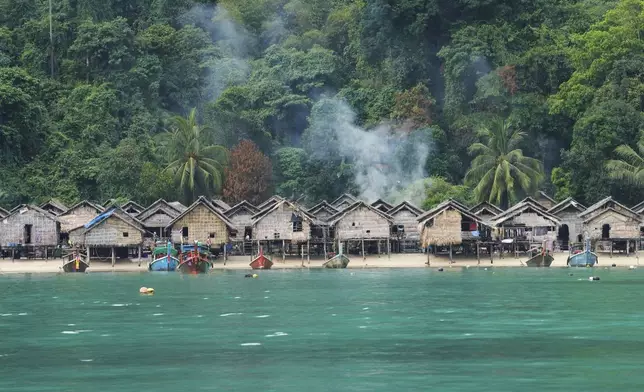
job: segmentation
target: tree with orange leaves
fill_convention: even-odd
[[[272,178],[272,164],[269,158],[261,152],[253,142],[249,140],[242,140],[230,153],[230,166],[226,169],[225,180],[223,190],[223,196],[224,200],[230,203],[235,204],[245,200],[253,204],[258,204],[270,196],[270,185]]]

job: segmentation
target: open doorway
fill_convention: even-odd
[[[610,237],[610,226],[609,224],[605,224],[603,225],[602,226],[602,239],[609,239]]]
[[[558,233],[558,239],[563,247],[567,247],[569,242],[570,238],[569,228],[567,224],[564,224],[559,228]]]
[[[250,226],[246,226],[244,229],[244,240],[246,240],[247,241],[252,239],[252,227]]]
[[[24,225],[24,235],[23,240],[24,238],[24,244],[32,244],[32,229],[33,225],[29,224],[25,224],[27,225]]]

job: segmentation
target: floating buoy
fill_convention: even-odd
[[[633,270],[637,268],[636,266],[631,266],[633,265],[629,266],[629,270]]]
[[[601,279],[598,277],[589,277],[588,280],[591,281],[598,281]]]
[[[253,274],[252,277],[254,278],[258,278],[258,275],[257,274]]]
[[[614,267],[618,266],[617,265],[613,263],[611,266]]]
[[[154,288],[141,287],[139,291],[142,294],[153,294],[154,292]]]
[[[573,276],[573,274],[571,273],[569,273],[569,276]]]
[[[444,271],[444,269],[442,268],[438,268],[439,273],[440,272]]]

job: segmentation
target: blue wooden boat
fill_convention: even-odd
[[[175,258],[176,252],[170,241],[168,241],[164,253],[162,253],[163,249],[162,247],[155,247],[153,254],[153,261],[150,263],[149,268],[150,271],[175,271],[180,263],[179,259],[176,256]]]
[[[571,246],[571,253],[568,258],[567,265],[571,267],[585,267],[587,266],[592,267],[597,263],[598,257],[595,253],[590,250],[590,240],[586,238],[584,249],[583,251],[579,252],[579,250],[572,250],[575,248]]]

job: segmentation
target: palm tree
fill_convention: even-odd
[[[188,117],[175,116],[170,119],[170,130],[160,135],[160,151],[168,159],[168,164],[164,171],[169,172],[180,186],[185,198],[193,202],[200,194],[211,196],[221,190],[223,171],[228,159],[228,152],[224,147],[211,143],[212,133],[210,129],[197,123],[197,114],[196,109],[192,109]]]
[[[608,160],[605,165],[611,178],[628,182],[637,186],[644,186],[644,139],[640,139],[637,144],[637,151],[627,145],[622,145],[617,147],[614,152],[621,159],[617,160]]]
[[[491,122],[489,127],[483,127],[477,132],[485,143],[475,143],[469,147],[469,153],[475,156],[465,177],[465,185],[474,186],[474,194],[478,201],[487,201],[505,208],[512,202],[518,201],[520,197],[534,193],[544,177],[542,163],[536,159],[524,156],[522,150],[518,148],[524,137],[524,133],[512,127],[509,121],[498,118]]]

